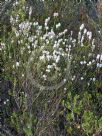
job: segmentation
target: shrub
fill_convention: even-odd
[[[16,107],[11,112],[10,117],[7,118],[4,123],[10,131],[13,129],[13,135],[25,135],[29,136],[36,135],[48,135],[52,136],[61,135],[93,135],[101,131],[102,128],[101,123],[102,119],[101,114],[101,101],[102,97],[101,93],[102,87],[101,88],[102,72],[102,56],[100,48],[101,46],[100,44],[93,35],[94,34],[85,27],[88,25],[83,22],[78,30],[77,34],[73,31],[69,32],[68,30],[73,19],[76,8],[73,10],[70,9],[73,7],[73,3],[67,1],[68,3],[49,2],[49,1],[42,2],[42,10],[45,10],[43,16],[38,12],[34,15],[32,7],[28,7],[26,0],[21,0],[14,3],[11,11],[9,12],[10,16],[10,29],[8,30],[4,24],[2,30],[1,42],[2,60],[2,78],[11,82],[13,87],[9,91],[9,96],[14,99]],[[10,108],[7,99],[3,103],[3,111]],[[69,23],[66,23],[69,18]],[[67,8],[69,12],[67,13]],[[68,29],[64,29],[67,27]],[[101,32],[97,32],[98,34]],[[69,4],[70,6],[66,5]],[[5,130],[6,133],[6,127]]]

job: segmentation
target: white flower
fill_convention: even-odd
[[[61,76],[61,73],[59,73],[59,76]]]
[[[6,103],[6,101],[4,101],[4,106]]]
[[[101,34],[101,31],[98,31],[99,34]]]
[[[48,33],[48,35],[49,39],[53,39],[55,37],[55,33],[54,33],[53,29],[50,30],[52,31]]]
[[[81,32],[79,30],[78,35],[78,43],[80,43],[81,36]]]
[[[85,78],[81,77],[81,81],[82,80]]]
[[[46,69],[46,72],[49,73],[50,73],[50,69]]]
[[[56,64],[55,63],[51,64],[55,67],[56,67]]]
[[[65,82],[68,80],[66,79],[62,80]]]
[[[65,45],[65,42],[63,42],[63,45]]]
[[[58,38],[58,43],[60,44],[63,40],[61,37],[59,40]]]
[[[58,56],[55,61],[56,61],[57,64],[60,60],[60,56]]]
[[[58,29],[61,25],[61,23],[57,23],[59,24],[56,24],[56,29]]]
[[[14,68],[15,68],[15,65],[11,66]]]
[[[100,65],[101,64],[97,63],[97,67],[100,67]]]
[[[88,30],[87,35],[90,41],[92,38],[92,32],[89,32]]]
[[[68,47],[67,49],[66,47],[66,51],[69,51]]]
[[[84,65],[85,64],[88,62],[84,61]]]
[[[52,57],[51,55],[47,55],[46,57],[48,62],[49,61],[53,58]]]
[[[7,99],[6,102],[9,102],[9,99]]]
[[[48,39],[46,39],[46,43],[49,44],[50,43]]]
[[[71,31],[71,37],[73,35],[73,31]]]
[[[63,33],[64,34],[69,30],[65,29]]]
[[[96,44],[95,43],[95,39],[92,40],[92,45]]]
[[[19,67],[20,63],[18,62],[16,62],[16,67]]]
[[[85,63],[82,61],[80,61],[80,64],[83,65]]]
[[[100,54],[98,54],[96,58],[98,61],[100,58]]]
[[[95,48],[95,45],[93,43],[92,46],[92,52]]]
[[[48,65],[47,68],[49,69],[53,68],[53,65]]]
[[[22,77],[24,77],[24,74],[22,74]]]
[[[30,45],[28,45],[27,48],[30,49]]]
[[[41,30],[42,28],[42,26],[38,26],[38,29]]]
[[[83,43],[84,39],[84,34],[81,38],[81,43]]]
[[[97,67],[100,68],[102,67],[102,64],[98,63],[97,62]]]
[[[89,64],[90,65],[93,63],[90,61]]]
[[[29,12],[29,18],[31,16],[32,12],[32,7],[30,7]]]
[[[89,40],[93,39],[92,38],[92,32],[90,32],[89,36]]]
[[[45,29],[48,30],[49,28],[46,23],[45,25]]]
[[[92,62],[93,63],[96,61],[93,59]]]
[[[19,35],[19,32],[17,31],[15,31],[16,37],[20,36]]]
[[[68,88],[64,88],[64,91],[68,90],[66,89]]]
[[[29,43],[30,42],[33,42],[34,40],[34,36],[32,36],[28,38]]]
[[[85,25],[83,23],[80,27],[80,31],[83,30],[83,29]]]
[[[31,52],[29,49],[28,53],[30,54]]]
[[[87,33],[87,29],[85,28],[83,33],[86,34]]]
[[[100,61],[102,61],[102,54],[100,57]]]
[[[41,76],[44,78],[45,81],[47,79],[47,75],[45,75]]]
[[[102,64],[100,64],[100,68],[102,68]]]
[[[53,48],[58,48],[59,46],[59,44],[54,44]]]
[[[25,22],[25,21],[20,24],[19,25],[20,30],[24,31],[25,30],[29,30],[31,26],[31,23],[27,21]]]
[[[43,55],[39,57],[40,60],[44,60],[45,59],[45,55]]]
[[[72,81],[74,81],[76,77],[77,76],[73,76],[72,79]]]
[[[95,78],[91,79],[94,81],[97,79]]]
[[[34,26],[38,26],[38,22],[34,22],[33,24]]]
[[[54,17],[58,17],[59,14],[58,13],[54,13],[53,15]]]
[[[10,23],[13,23],[14,21],[14,19],[11,15],[10,17]]]
[[[49,17],[45,19],[45,27],[47,27],[49,20],[50,22],[50,17]]]

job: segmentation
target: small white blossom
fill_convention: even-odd
[[[63,33],[63,34],[67,33],[68,30],[66,28]]]
[[[87,35],[90,41],[92,38],[92,32],[88,31],[87,34]]]
[[[9,99],[7,99],[6,102],[9,102]]]
[[[82,80],[85,78],[81,77],[81,81]]]
[[[20,63],[18,62],[16,62],[16,67],[19,67]]]
[[[68,90],[66,89],[68,88],[64,88],[64,91]]]
[[[57,23],[59,24],[56,24],[56,29],[58,29],[61,25],[61,23]]]
[[[22,74],[22,77],[24,77],[24,74]]]
[[[4,106],[6,103],[6,101],[4,101]]]
[[[33,24],[34,26],[38,26],[39,25],[38,22],[34,22]]]
[[[82,61],[80,61],[80,64],[83,65],[85,63]]]
[[[39,57],[40,60],[44,60],[45,59],[45,55],[43,55]]]
[[[54,13],[53,15],[54,17],[58,17],[60,15],[58,13]]]
[[[66,79],[62,80],[65,82],[68,80]]]
[[[49,17],[45,19],[45,27],[47,27],[49,20],[50,22],[50,17]]]
[[[31,17],[32,11],[32,7],[30,7],[29,12],[29,17]]]
[[[102,64],[101,63],[97,63],[97,67],[100,68],[102,67]]]
[[[48,65],[47,67],[48,69],[52,69],[53,67],[53,65]]]
[[[99,53],[96,57],[97,61],[98,60],[100,59],[100,55]]]
[[[80,31],[83,30],[83,29],[85,25],[83,23],[80,27]]]
[[[49,73],[52,71],[50,69],[46,69],[46,72]]]
[[[83,33],[86,34],[87,33],[87,29],[85,28]]]
[[[91,79],[94,81],[97,79],[95,78]]]
[[[84,61],[84,65],[85,64],[88,62]]]
[[[42,76],[45,81],[47,79],[47,75],[44,75]]]

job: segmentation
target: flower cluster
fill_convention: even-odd
[[[21,56],[17,60],[12,62],[12,65],[13,73],[16,73],[13,71],[22,71],[21,74],[22,75],[21,78],[24,78],[25,75],[24,70],[21,70],[24,65],[26,69],[27,72],[27,69],[30,69],[33,77],[37,77],[36,81],[43,83],[43,85],[48,84],[46,85],[50,84],[48,82],[56,84],[57,80],[60,84],[61,81],[65,82],[67,81],[66,76],[67,69],[69,69],[69,63],[72,57],[70,53],[71,51],[71,35],[70,38],[67,36],[67,29],[60,31],[61,23],[59,22],[53,23],[55,24],[50,25],[51,17],[46,18],[43,25],[41,25],[36,21],[31,21],[25,20],[17,24],[17,20],[16,22],[12,15],[11,17],[12,19],[11,23],[13,27],[12,26],[13,37],[11,40],[11,44],[12,46],[15,45],[15,49],[13,50],[18,50],[19,47],[19,54],[16,56]],[[58,16],[58,13],[54,13],[53,16],[53,18],[55,21]],[[76,40],[74,39],[75,40],[72,39],[73,46],[75,46]],[[26,68],[27,64],[31,67],[30,68]],[[14,58],[10,58],[13,60],[14,60]],[[26,60],[25,58],[24,56],[26,56]],[[59,32],[56,31],[58,30]],[[18,45],[18,49],[17,47]]]
[[[12,31],[14,32],[15,36],[18,40],[16,41],[20,48],[21,60],[26,52],[26,55],[29,61],[28,64],[33,63],[37,56],[37,62],[33,64],[35,69],[37,69],[36,74],[41,75],[37,77],[45,80],[44,85],[48,80],[50,81],[54,80],[53,82],[55,82],[55,76],[56,77],[58,81],[63,77],[64,79],[63,74],[66,74],[67,64],[70,59],[72,59],[72,65],[73,63],[72,69],[76,69],[72,74],[72,81],[75,81],[77,76],[78,69],[76,67],[77,62],[81,68],[85,71],[80,74],[80,80],[84,80],[87,75],[86,71],[90,68],[92,71],[92,67],[97,68],[101,68],[102,66],[102,55],[100,54],[95,53],[96,46],[95,44],[95,40],[92,36],[92,32],[87,30],[85,27],[85,23],[80,26],[77,39],[73,38],[73,34],[72,30],[70,34],[69,35],[67,29],[66,29],[61,32],[56,30],[60,30],[61,24],[60,22],[56,22],[56,25],[55,22],[53,26],[49,25],[51,20],[51,17],[47,17],[49,18],[46,18],[43,25],[41,25],[37,22],[32,22],[27,20],[19,23],[17,27],[13,27]],[[22,65],[22,60],[17,61],[13,64],[12,66],[14,71],[14,68],[18,68]],[[58,13],[54,13],[52,18],[56,19],[58,17]],[[75,61],[78,56],[80,58],[79,60],[81,61]],[[95,77],[91,77],[88,79],[96,79]],[[54,75],[54,77],[50,79],[51,75]],[[11,40],[13,45],[14,44],[13,40]],[[10,22],[13,24],[14,26],[14,22]],[[21,74],[24,75],[24,72]],[[2,44],[3,48],[4,44]],[[76,57],[76,52],[77,54],[77,56]],[[34,64],[39,63],[36,65]],[[27,65],[25,64],[23,64],[23,65]],[[26,63],[27,59],[25,62]],[[25,76],[20,76],[23,77]]]
[[[80,27],[80,30],[78,34],[78,43],[82,46],[84,46],[84,41],[87,37],[89,41],[92,40],[92,32],[91,31],[87,31],[87,29],[86,29],[84,24],[83,23]],[[94,40],[93,38],[93,42],[94,44]]]

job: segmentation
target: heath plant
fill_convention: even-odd
[[[69,25],[68,26],[61,21],[61,16],[59,15],[65,16],[65,14],[61,14],[63,4],[65,5],[64,1],[62,1],[60,6],[57,2],[55,2],[55,8],[50,15],[45,11],[43,17],[39,18],[35,15],[32,6],[29,7],[26,0],[21,0],[19,1],[15,1],[11,10],[9,13],[10,17],[10,28],[8,31],[7,26],[3,25],[2,29],[3,29],[1,38],[0,47],[2,59],[2,77],[3,79],[11,82],[12,88],[8,92],[11,97],[14,101],[14,107],[10,114],[10,116],[5,122],[10,130],[14,129],[14,135],[39,136],[45,136],[70,135],[72,136],[77,134],[80,135],[94,135],[98,132],[102,131],[101,103],[102,97],[101,90],[102,92],[102,55],[101,42],[97,42],[96,38],[93,36],[93,32],[87,29],[87,25],[83,22],[80,26],[77,33],[74,37],[74,31],[68,31]],[[8,98],[3,101],[4,111],[10,108],[10,101]],[[54,1],[50,3],[49,1],[41,1],[43,7],[46,5],[54,4]],[[59,124],[60,113],[64,120],[62,121],[64,125],[63,129]],[[102,34],[98,31],[99,37]],[[69,10],[72,6],[70,2]],[[61,105],[64,109],[59,109]],[[61,10],[56,10],[60,7]]]

